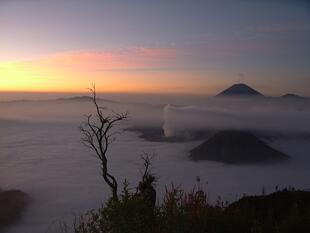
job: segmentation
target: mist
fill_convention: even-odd
[[[184,131],[233,129],[251,129],[265,131],[280,131],[288,135],[310,131],[309,123],[310,109],[309,101],[295,101],[269,98],[256,100],[204,98],[198,101],[188,100],[183,103],[173,101],[169,104],[168,99],[151,101],[142,98],[138,101],[126,101],[103,99],[98,103],[107,108],[105,113],[129,111],[129,119],[121,124],[116,130],[124,130],[116,139],[109,149],[108,156],[110,163],[111,173],[115,174],[120,184],[126,178],[130,183],[130,187],[134,188],[140,177],[139,170],[141,166],[140,155],[144,152],[155,153],[152,172],[159,178],[156,187],[158,201],[163,194],[166,186],[172,183],[181,185],[186,190],[191,190],[195,184],[198,175],[201,180],[200,185],[207,190],[210,202],[214,202],[220,194],[224,200],[233,201],[246,194],[260,194],[263,186],[267,193],[275,190],[275,186],[282,188],[293,185],[297,188],[308,189],[310,173],[310,148],[309,137],[287,137],[275,138],[267,143],[291,157],[291,163],[266,165],[230,165],[211,161],[194,162],[189,159],[189,151],[203,141],[190,140],[183,142],[154,142],[141,138],[139,131],[126,131],[127,128],[139,127],[164,129],[165,136],[181,135]],[[75,214],[83,213],[92,208],[96,208],[107,200],[111,192],[100,177],[100,167],[96,158],[81,142],[81,134],[78,127],[85,119],[85,115],[93,112],[92,102],[85,98],[0,102],[0,183],[2,189],[21,189],[31,196],[32,202],[21,221],[7,230],[8,233],[24,232],[28,233],[55,232],[60,221],[65,221],[71,224]]]
[[[310,107],[305,103],[301,104],[299,100],[287,101],[271,100],[265,99],[263,100],[254,98],[250,100],[234,99],[215,100],[209,101],[210,105],[206,104],[202,105],[181,106],[167,105],[164,108],[164,122],[163,126],[166,137],[176,136],[185,131],[221,130],[228,129],[262,131],[290,133],[310,133]]]

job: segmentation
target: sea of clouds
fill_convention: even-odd
[[[85,114],[93,113],[91,102],[66,100],[48,101],[21,101],[0,103],[0,186],[4,189],[20,189],[28,193],[32,198],[32,202],[21,221],[7,230],[7,233],[30,233],[55,232],[60,221],[72,223],[74,215],[97,207],[106,201],[110,193],[100,176],[100,168],[97,160],[93,153],[83,146],[80,139],[81,135],[78,127],[85,118]],[[188,159],[188,152],[202,141],[190,141],[182,143],[150,142],[139,137],[139,132],[124,131],[111,146],[108,152],[111,172],[115,174],[120,184],[126,177],[133,189],[139,180],[141,164],[140,156],[144,151],[155,154],[152,171],[158,178],[157,186],[158,202],[164,193],[165,186],[170,184],[181,185],[187,190],[192,189],[198,175],[201,180],[201,184],[209,194],[210,201],[215,201],[220,194],[224,200],[233,201],[245,194],[260,194],[263,187],[269,192],[275,191],[275,186],[284,187],[292,185],[298,188],[309,188],[310,166],[310,145],[308,137],[289,137],[277,138],[269,143],[275,148],[284,152],[292,157],[292,161],[286,164],[272,165],[230,165],[214,162],[194,162]],[[108,108],[107,113],[128,111],[131,117],[120,125],[120,129],[137,126],[150,127],[164,127],[167,137],[185,130],[207,130],[211,128],[221,129],[230,128],[249,128],[279,130],[288,133],[292,131],[304,132],[309,130],[309,102],[276,101],[272,100],[254,102],[243,100],[221,100],[211,99],[199,105],[193,103],[188,106],[160,103],[132,103],[101,101],[100,104]]]

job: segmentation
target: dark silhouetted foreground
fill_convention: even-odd
[[[11,190],[9,191],[0,191],[0,232],[2,232],[2,229],[7,226],[17,221],[29,203],[30,201],[30,197],[26,194],[21,191],[15,190]]]
[[[75,233],[138,233],[215,233],[248,233],[252,232],[263,233],[274,233],[278,232],[285,233],[306,233],[310,232],[310,192],[303,191],[287,190],[278,191],[272,194],[259,196],[245,197],[229,205],[224,203],[220,200],[214,205],[209,204],[207,195],[203,190],[199,189],[194,190],[190,193],[186,193],[180,189],[173,187],[167,189],[161,205],[155,207],[149,202],[144,199],[125,190],[119,201],[116,202],[111,199],[105,206],[96,211],[92,211],[78,218],[75,224]]]

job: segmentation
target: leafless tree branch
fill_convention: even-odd
[[[91,149],[96,155],[99,160],[100,160],[102,176],[104,180],[108,185],[112,192],[112,196],[114,200],[118,200],[118,185],[117,181],[115,177],[109,173],[108,168],[108,164],[107,153],[109,145],[116,139],[112,136],[120,132],[112,132],[113,127],[120,122],[128,118],[128,112],[122,113],[118,113],[112,112],[112,114],[105,114],[103,111],[107,109],[98,105],[97,98],[96,87],[94,84],[89,89],[92,94],[92,102],[95,108],[95,114],[90,114],[86,116],[86,121],[80,126],[80,130],[82,134],[82,142],[86,147]]]

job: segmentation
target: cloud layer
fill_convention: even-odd
[[[269,100],[259,101],[255,102],[255,100],[247,101],[241,101],[226,100],[222,101],[214,101],[218,103],[202,106],[186,106],[180,107],[168,105],[164,107],[164,123],[163,128],[166,136],[174,136],[186,131],[216,130],[229,129],[246,129],[264,131],[289,132],[310,132],[310,108],[308,103],[302,106],[297,102],[282,102],[278,100],[273,102]]]

